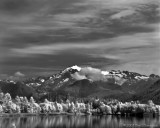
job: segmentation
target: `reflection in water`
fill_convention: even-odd
[[[139,128],[139,125],[142,125],[148,128],[155,126],[154,128],[160,128],[160,119],[159,117],[155,118],[146,117],[142,118],[132,117],[111,116],[72,116],[56,115],[54,116],[41,116],[23,117],[0,117],[0,128],[11,128],[12,123],[16,123],[14,124],[18,127],[16,128],[85,128],[120,128],[127,127],[132,124],[137,125]]]

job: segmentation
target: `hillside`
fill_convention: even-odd
[[[158,80],[145,90],[140,92],[140,93],[137,94],[138,98],[145,102],[149,99],[153,100],[155,102],[153,103],[160,104],[160,79]]]
[[[14,98],[18,95],[20,96],[24,96],[28,97],[28,98],[32,96],[37,99],[38,98],[38,94],[36,94],[36,91],[32,88],[25,85],[24,83],[20,82],[6,81],[0,81],[0,90],[5,93],[10,93],[13,98]]]

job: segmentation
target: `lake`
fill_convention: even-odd
[[[127,117],[107,115],[108,116],[76,116],[60,115],[57,115],[53,116],[37,116],[17,117],[0,117],[0,128],[11,128],[12,123],[15,123],[16,127],[17,128],[160,128],[160,117],[154,117],[156,118],[150,117]]]

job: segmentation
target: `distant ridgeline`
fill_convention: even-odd
[[[68,96],[75,98],[85,98],[96,97],[108,99],[108,98],[121,100],[122,101],[139,100],[143,102],[147,102],[149,100],[153,100],[154,103],[160,104],[160,76],[152,74],[150,76],[142,75],[138,73],[126,71],[117,71],[113,70],[109,71],[102,71],[102,70],[89,67],[83,67],[83,68],[76,66],[71,67],[67,68],[59,73],[49,76],[40,76],[36,78],[30,78],[20,82],[16,82],[11,80],[0,80],[0,91],[5,93],[9,92],[14,99],[17,96],[25,96],[29,98],[32,96],[36,99],[41,100],[45,98],[52,99],[54,100],[60,98],[64,99]]]

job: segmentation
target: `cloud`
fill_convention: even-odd
[[[136,6],[141,4],[145,4],[156,3],[156,4],[160,3],[159,0],[117,0],[119,1],[115,0],[87,0],[87,2],[100,8],[100,7],[104,9],[107,8],[115,8],[113,9],[118,8],[131,8],[132,6]]]
[[[133,10],[122,10],[124,11],[118,12],[118,13],[111,16],[111,19],[118,19],[131,15],[135,13],[135,11]]]
[[[23,80],[25,78],[25,74],[22,73],[18,71],[16,72],[15,72],[13,76],[9,76],[5,78],[7,79],[14,80],[14,81]]]
[[[2,0],[0,3],[0,16],[4,18],[0,18],[0,69],[2,73],[8,73],[12,74],[15,72],[20,70],[26,74],[35,71],[37,75],[39,71],[43,73],[46,67],[56,70],[56,66],[59,70],[76,63],[77,64],[90,66],[94,66],[97,68],[105,68],[110,66],[114,68],[114,66],[121,67],[121,64],[135,65],[135,61],[143,62],[154,67],[158,62],[154,60],[160,60],[158,55],[159,51],[159,39],[158,35],[159,31],[157,29],[159,25],[160,14],[159,9],[159,0],[84,0],[62,0],[26,0],[22,1],[18,0]],[[152,69],[147,68],[146,72]],[[146,62],[148,60],[154,63]],[[39,68],[39,70],[34,68],[35,67]],[[43,65],[44,69],[42,70]]]
[[[88,78],[84,75],[82,75],[77,72],[73,73],[75,74],[71,74],[72,77],[77,80],[87,79]]]
[[[142,47],[155,45],[154,42],[150,42],[150,40],[155,40],[157,43],[157,40],[153,33],[138,33],[138,34],[122,36],[112,38],[108,39],[96,40],[98,41],[83,43],[84,42],[72,43],[62,43],[56,44],[38,45],[34,45],[29,47],[21,48],[12,48],[11,51],[13,55],[22,56],[43,55],[41,54],[48,55],[46,54],[51,55],[58,54],[65,51],[69,50],[73,50],[77,49],[82,50],[89,50],[93,51],[97,49],[101,50],[114,49],[120,48],[118,49],[137,47]],[[108,54],[108,57],[115,57],[113,56],[112,56]],[[150,36],[153,35],[153,37]],[[107,58],[107,55],[106,56]]]
[[[0,19],[2,22],[0,25],[1,30],[0,35],[1,44],[5,47],[11,48],[15,47],[16,48],[29,46],[34,45],[40,45],[58,43],[76,43],[80,41],[88,40],[93,41],[96,39],[102,39],[119,36],[119,35],[134,34],[140,32],[150,32],[155,30],[149,26],[151,21],[158,21],[158,13],[155,13],[155,10],[158,10],[158,6],[153,6],[157,2],[145,0],[133,1],[134,0],[128,1],[122,0],[118,1],[102,0],[98,1],[96,0],[76,1],[70,0],[66,3],[62,0],[62,2],[58,2],[58,0],[51,1],[47,0],[42,5],[43,1],[41,0],[39,1],[35,0],[33,2],[38,4],[37,6],[32,8],[37,8],[37,11],[33,11],[33,14],[23,14],[23,8],[17,8],[22,15],[9,15],[2,12],[0,14],[3,18]],[[29,4],[26,8],[30,8],[30,6],[35,6],[36,4],[32,5],[32,0],[25,0]],[[15,0],[15,6],[21,6],[22,2],[16,2],[20,0]],[[119,8],[110,8],[113,6],[119,6]],[[12,0],[6,0],[10,3]],[[134,2],[137,4],[133,6]]]
[[[105,80],[105,76],[100,72],[103,72],[99,69],[90,67],[83,67],[83,69],[82,67],[80,71],[73,74],[72,73],[72,77],[76,79],[77,80],[85,79],[89,79],[93,81],[98,81]]]
[[[145,60],[130,61],[130,62],[118,65],[109,66],[105,67],[109,70],[115,69],[116,70],[129,70],[127,71],[135,72],[147,75],[153,74],[157,74],[160,75],[160,67],[159,69],[160,62],[158,57],[156,60],[152,60],[144,61]]]
[[[15,81],[24,79],[25,78],[25,74],[22,73],[18,71],[16,72],[12,75],[6,74],[0,74],[0,79],[4,79],[15,80]]]
[[[86,48],[90,48],[88,49],[92,48],[92,46],[87,44],[84,44],[84,45],[80,43],[81,44],[69,43],[65,44],[63,43],[59,43],[61,44],[56,44],[44,45],[38,46],[40,45],[34,46],[33,46],[22,49],[13,48],[12,51],[16,53],[22,53],[18,55],[22,56],[20,55],[24,56],[23,55],[25,56],[26,55],[43,54],[57,54],[57,53],[65,51],[71,49]],[[95,47],[94,45],[93,47]]]
[[[81,75],[85,75],[88,79],[90,79],[94,81],[102,80],[103,76],[101,73],[101,70],[95,68],[89,67],[85,67],[87,68],[82,68],[80,72]]]
[[[19,72],[15,72],[14,76],[17,77],[25,77],[25,74],[22,73],[18,71]]]
[[[46,67],[61,66],[61,69],[66,68],[64,67],[75,65],[75,64],[82,65],[91,66],[103,69],[110,67],[114,68],[114,66],[121,67],[121,64],[125,65],[125,64],[130,62],[130,64],[136,62],[134,61],[138,61],[148,63],[146,60],[153,62],[154,63],[150,63],[151,66],[156,65],[158,64],[156,63],[158,62],[153,60],[160,60],[159,55],[159,30],[156,31],[158,32],[142,33],[137,33],[137,34],[121,36],[108,39],[103,39],[90,42],[89,41],[84,42],[68,43],[63,42],[58,44],[34,45],[32,46],[21,48],[12,48],[12,52],[11,57],[9,60],[6,59],[5,65],[19,65],[19,67],[23,67],[21,65],[29,66],[28,67],[29,70],[32,66],[36,67],[35,66],[42,68],[42,67]],[[151,72],[149,68],[147,68],[145,74],[147,74],[147,72]],[[19,70],[24,70],[23,68],[21,69],[16,69]],[[12,60],[12,57],[16,57],[14,58]],[[125,70],[125,67],[122,68]],[[157,25],[153,26],[156,27]],[[138,71],[141,72],[141,70]],[[157,66],[155,67],[158,68]],[[36,72],[38,71],[37,69]]]

